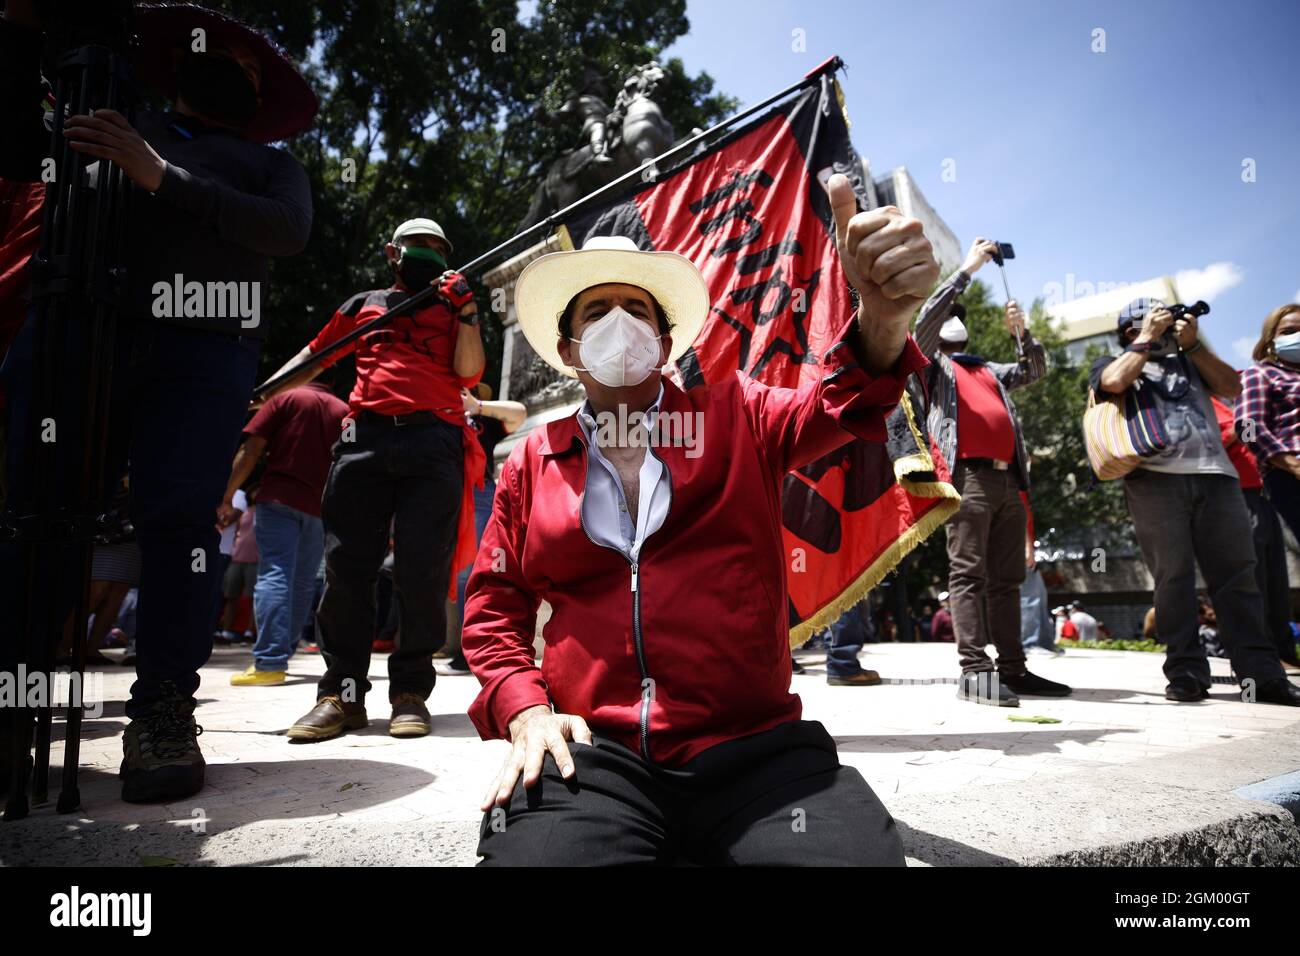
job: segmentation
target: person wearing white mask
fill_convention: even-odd
[[[1018,362],[992,363],[969,353],[965,306],[955,300],[968,286],[974,273],[995,255],[998,244],[977,237],[960,269],[936,290],[920,311],[915,333],[917,344],[933,363],[927,370],[928,427],[962,497],[960,509],[947,525],[950,604],[961,670],[957,697],[982,705],[1019,707],[1019,695],[1069,696],[1071,688],[1028,672],[1021,637],[1019,590],[1025,576],[1024,551],[1027,519],[1021,493],[1029,494],[1029,470],[1022,432],[1009,392],[1037,382],[1046,372],[1046,354],[1025,325],[1025,316],[1014,299],[1005,306],[1005,326],[1020,345]],[[985,649],[992,642],[999,652],[995,663]]]
[[[1253,351],[1254,364],[1242,373],[1242,390],[1235,412],[1236,427],[1241,438],[1254,452],[1270,500],[1296,537],[1300,540],[1300,304],[1289,303],[1272,311],[1264,322],[1260,338]]]
[[[593,238],[577,251],[550,254],[532,262],[517,280],[515,307],[523,333],[544,362],[581,382],[587,398],[576,414],[545,424],[517,445],[506,462],[469,586],[461,649],[483,688],[468,713],[482,737],[510,739],[511,751],[486,794],[479,852],[487,865],[625,864],[667,862],[786,864],[903,864],[903,850],[893,819],[858,772],[839,763],[834,742],[819,723],[802,720],[799,698],[791,692],[786,552],[782,537],[781,488],[785,475],[854,438],[884,442],[886,417],[898,403],[906,377],[925,365],[906,329],[938,272],[920,223],[889,207],[860,214],[848,179],[834,175],[828,184],[841,264],[861,303],[856,316],[846,314],[816,377],[797,390],[765,386],[741,372],[685,391],[662,371],[690,348],[710,312],[709,292],[695,264],[675,253],[640,251],[629,238]],[[537,611],[543,600],[551,606],[540,669],[533,659]]]

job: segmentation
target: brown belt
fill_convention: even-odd
[[[1007,471],[1011,468],[1011,463],[995,459],[974,457],[961,458],[959,463],[964,463],[972,467],[979,467],[990,468],[997,471]]]

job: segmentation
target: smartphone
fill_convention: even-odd
[[[1015,252],[1012,244],[1003,242],[996,242],[998,249],[998,253],[994,257],[1000,266],[1004,259],[1015,259]]]

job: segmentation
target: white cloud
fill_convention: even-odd
[[[1256,342],[1256,338],[1246,337],[1241,337],[1234,340],[1231,346],[1233,354],[1244,364],[1248,364],[1253,361],[1252,354]]]
[[[1300,290],[1297,290],[1293,299],[1296,303],[1300,303]]]
[[[1224,261],[1211,264],[1202,269],[1181,270],[1174,275],[1175,285],[1182,301],[1186,303],[1202,300],[1212,302],[1220,294],[1240,284],[1244,278],[1244,273],[1235,263]]]

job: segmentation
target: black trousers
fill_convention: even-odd
[[[1220,637],[1229,653],[1233,670],[1238,680],[1252,679],[1261,685],[1284,676],[1276,645],[1266,632],[1261,594],[1256,579],[1256,562],[1250,515],[1237,477],[1214,474],[1165,474],[1138,469],[1124,480],[1125,492],[1141,551],[1155,582],[1154,601],[1159,638],[1167,646],[1164,672],[1168,680],[1192,680],[1207,690],[1212,686],[1210,666],[1198,632],[1196,572],[1199,567],[1218,621]]]
[[[198,672],[211,656],[213,621],[221,575],[215,517],[255,381],[259,344],[253,339],[126,317],[119,322],[113,359],[104,480],[110,490],[130,470],[130,516],[141,552],[135,680],[124,712],[133,720],[149,709],[169,682],[183,695],[194,696],[200,684]],[[8,489],[13,507],[21,508],[37,480],[30,455],[29,413],[36,385],[36,318],[28,319],[5,358],[1,375],[7,396]],[[30,605],[57,632],[74,605],[78,552],[70,543],[54,540],[36,548],[37,582]],[[0,543],[0,606],[6,619],[0,626],[0,668],[11,670],[26,628],[28,575],[26,546],[13,541]],[[58,389],[53,472],[45,478],[58,495],[71,495],[84,460],[85,421],[79,386]],[[73,370],[89,361],[82,329],[76,325],[66,338],[64,359]]]
[[[1243,489],[1243,495],[1250,511],[1256,559],[1256,580],[1262,596],[1265,627],[1268,635],[1277,646],[1279,655],[1285,659],[1293,659],[1296,653],[1294,640],[1290,627],[1290,586],[1282,527],[1272,502],[1258,489]]]
[[[573,781],[564,781],[548,753],[541,778],[530,791],[519,781],[507,808],[490,811],[483,820],[478,851],[485,866],[666,865],[684,862],[702,865],[904,865],[904,855],[894,820],[856,769],[840,765],[833,740],[819,722],[794,721],[759,734],[717,745],[674,770],[646,764],[635,751],[596,735],[594,745],[570,744],[576,771]]]
[[[362,703],[371,686],[367,677],[376,618],[376,581],[387,552],[391,528],[394,552],[394,593],[400,604],[400,630],[395,652],[389,657],[389,696],[411,692],[427,699],[436,682],[432,656],[445,642],[447,596],[463,486],[462,429],[445,422],[398,426],[378,424],[363,414],[357,420],[353,440],[336,443],[321,507],[325,535],[326,583],[317,614],[317,626],[327,670],[318,685],[318,698],[334,694]]]

